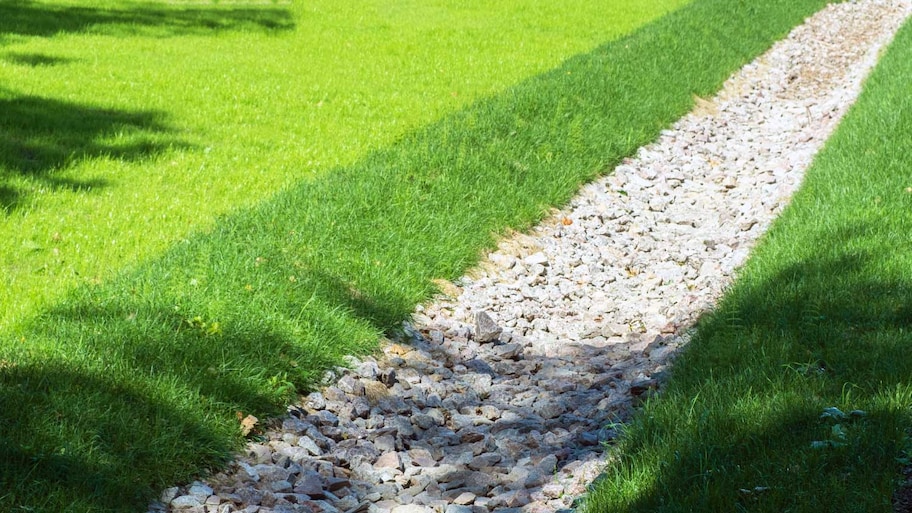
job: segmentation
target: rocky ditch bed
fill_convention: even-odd
[[[567,510],[599,473],[605,447],[617,434],[612,427],[625,421],[642,398],[660,387],[663,371],[688,338],[688,330],[698,315],[714,304],[755,242],[785,205],[813,157],[855,97],[881,49],[912,10],[909,0],[869,0],[828,6],[728,81],[716,98],[698,101],[697,108],[607,177],[586,186],[570,204],[530,234],[509,238],[471,276],[441,287],[447,295],[419,307],[406,330],[411,340],[385,344],[383,358],[352,359],[321,392],[312,393],[265,431],[266,440],[254,443],[227,470],[202,481],[165,490],[149,511],[280,513],[484,513],[494,511],[549,512]]]

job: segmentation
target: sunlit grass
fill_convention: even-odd
[[[555,3],[516,0],[508,2],[387,1],[345,2],[141,2],[99,1],[29,1],[0,3],[0,136],[0,208],[0,328],[29,315],[77,285],[102,280],[121,267],[158,253],[193,230],[209,227],[216,215],[258,202],[291,183],[347,164],[402,137],[405,133],[594,47],[684,4],[686,0],[644,2],[595,2],[583,0]]]
[[[867,83],[862,96],[812,166],[799,193],[762,242],[715,313],[700,322],[698,333],[674,368],[669,388],[645,407],[614,452],[604,479],[590,498],[587,511],[622,512],[646,511],[859,512],[889,511],[902,460],[910,458],[909,429],[912,424],[912,355],[912,308],[912,100],[907,92],[912,75],[912,25],[907,23]],[[837,407],[846,417],[825,413],[828,407]]]

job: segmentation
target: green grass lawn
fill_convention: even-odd
[[[691,108],[693,97],[714,93],[726,77],[824,4],[823,0],[770,0],[740,4],[721,0],[697,0],[622,37],[620,29],[593,28],[586,43],[566,35],[601,22],[631,28],[633,23],[603,19],[601,4],[556,11],[519,5],[499,33],[481,9],[416,8],[402,12],[378,6],[341,14],[281,5],[249,8],[171,4],[132,4],[137,20],[126,22],[124,11],[28,2],[0,5],[5,109],[18,117],[3,119],[3,188],[12,247],[10,287],[21,287],[0,337],[0,411],[12,412],[0,426],[0,505],[36,511],[135,511],[161,488],[219,465],[241,442],[235,412],[262,416],[279,412],[296,391],[310,387],[345,354],[369,352],[432,292],[431,279],[459,277],[502,232],[528,227],[575,192],[579,184],[607,171]],[[267,57],[300,48],[296,36],[324,49],[308,61],[285,63]],[[532,51],[535,27],[554,29],[552,41],[577,41],[558,55],[547,37]],[[335,50],[342,54],[333,73],[316,72],[313,63]],[[440,58],[449,77],[427,78],[437,85],[416,85]],[[487,56],[461,34],[477,25]],[[583,51],[557,67],[507,87],[510,82],[553,66],[563,55]],[[359,40],[358,23],[381,30],[371,42]],[[305,94],[313,84],[297,75],[326,80],[325,90]],[[48,282],[68,291],[41,296]],[[512,32],[509,43],[483,42]],[[66,83],[83,83],[80,93],[66,91]],[[403,27],[383,33],[380,27],[401,22]],[[521,10],[540,22],[519,22]],[[437,12],[439,26],[422,32]],[[624,14],[643,22],[650,13]],[[607,43],[586,52],[597,39]]]
[[[688,0],[637,2],[575,0],[549,4],[527,0],[499,2],[387,1],[228,2],[96,0],[0,1],[0,213],[0,329],[53,302],[75,286],[105,279],[126,265],[153,257],[194,230],[207,229],[218,215],[262,200],[286,185],[345,166],[417,128],[560,63],[563,59],[615,38],[683,4]]]
[[[912,24],[907,23],[867,83],[863,94],[809,170],[802,188],[759,246],[720,306],[699,323],[697,335],[675,366],[669,387],[642,410],[611,457],[607,473],[591,496],[586,512],[635,512],[749,511],[754,512],[888,512],[902,461],[912,457],[909,435],[912,391],[912,199],[912,103],[908,88],[912,78]],[[860,409],[865,415],[823,415],[830,406],[846,413]]]

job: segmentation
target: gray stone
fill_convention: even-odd
[[[311,392],[305,399],[304,404],[315,410],[325,409],[326,405],[326,401],[322,393],[318,392]]]
[[[317,501],[312,501],[312,505],[317,507],[312,508],[313,510],[318,511],[322,513],[343,513],[340,510],[328,502],[323,500]],[[308,506],[312,506],[309,503]]]
[[[244,478],[249,479],[257,483],[260,479],[260,476],[256,468],[242,461],[238,461],[237,464],[241,470],[244,475],[240,477]]]
[[[475,338],[476,342],[483,343],[491,342],[497,339],[502,332],[502,328],[484,311],[480,311],[476,313],[475,324]]]
[[[341,378],[336,385],[342,392],[356,396],[363,396],[366,392],[364,384],[362,383],[356,378],[350,375],[346,375]]]
[[[272,513],[310,513],[313,511],[308,507],[301,504],[289,503],[291,504],[278,504],[272,507]]]
[[[394,437],[390,435],[383,435],[378,437],[374,440],[374,444],[378,451],[383,453],[397,450]]]
[[[353,415],[358,418],[365,419],[369,417],[371,411],[371,407],[369,401],[363,397],[356,397],[352,402],[352,407]]]
[[[302,474],[295,483],[294,488],[294,492],[297,493],[305,494],[313,498],[323,498],[323,481],[321,477],[317,472],[309,471]]]
[[[468,467],[474,470],[480,470],[484,468],[493,466],[502,460],[502,456],[500,454],[493,452],[489,452],[476,456],[468,463]]]
[[[379,376],[381,372],[376,362],[364,362],[356,367],[356,373],[360,376],[364,378],[373,380]]]
[[[422,429],[427,430],[437,426],[437,420],[433,417],[429,415],[425,414],[416,414],[412,416],[411,421],[417,426]]]
[[[334,504],[335,507],[343,511],[347,511],[350,510],[355,509],[361,504],[357,498],[350,496],[347,497],[342,497],[337,501]]]
[[[505,492],[494,497],[493,496],[489,506],[497,508],[503,507],[508,508],[520,508],[529,504],[532,500],[529,492],[523,489]]]
[[[187,509],[196,507],[200,507],[204,504],[199,498],[193,495],[183,495],[174,498],[170,503],[170,506],[175,509]]]
[[[289,492],[292,491],[293,486],[292,483],[286,480],[280,480],[276,481],[269,481],[269,490],[275,493]]]
[[[547,399],[545,400],[540,400],[535,402],[533,406],[533,411],[544,419],[548,420],[558,417],[566,411],[564,406],[556,401]]]
[[[168,504],[175,498],[179,495],[180,489],[179,487],[171,487],[166,489],[161,493],[160,497],[160,501],[165,504]]]
[[[554,473],[558,461],[557,457],[553,454],[546,454],[536,463],[535,467],[539,470],[544,474]]]
[[[497,345],[492,348],[492,352],[497,356],[503,359],[513,360],[523,353],[523,346],[516,343],[510,343],[506,344]]]
[[[333,427],[338,426],[339,422],[338,416],[326,410],[321,410],[314,415],[315,419],[320,426],[328,427]]]
[[[323,455],[324,451],[320,448],[314,440],[308,436],[301,436],[298,440],[297,445],[306,451],[311,455],[315,456],[319,456]]]
[[[287,480],[289,477],[289,471],[276,465],[260,464],[254,467],[261,479],[265,481],[278,481]]]

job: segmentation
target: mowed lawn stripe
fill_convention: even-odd
[[[134,511],[162,487],[185,480],[223,462],[241,443],[237,415],[265,416],[280,412],[296,391],[312,387],[347,354],[373,351],[381,335],[392,332],[433,289],[431,279],[459,277],[507,229],[525,229],[543,217],[551,206],[566,201],[582,183],[604,172],[691,108],[694,95],[708,96],[734,71],[824,4],[819,0],[731,3],[725,0],[699,0],[633,33],[409,135],[353,164],[299,183],[262,204],[220,219],[210,231],[191,236],[161,256],[108,282],[80,287],[56,306],[3,334],[0,407],[18,413],[1,426],[0,477],[5,502],[47,511]]]

